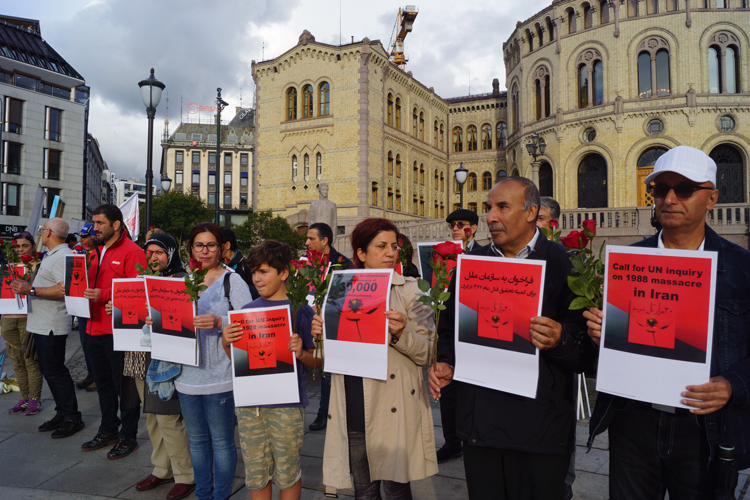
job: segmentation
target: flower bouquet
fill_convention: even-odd
[[[571,310],[595,308],[601,309],[603,297],[603,263],[601,259],[605,244],[601,245],[597,256],[594,255],[593,246],[593,241],[596,235],[596,220],[590,219],[583,221],[581,230],[572,232],[559,240],[568,250],[573,267],[577,271],[576,275],[568,276],[568,284],[571,290],[578,297],[573,300],[569,307]]]

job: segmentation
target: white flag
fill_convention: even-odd
[[[119,207],[122,212],[125,225],[130,233],[132,241],[137,241],[139,234],[140,223],[139,218],[139,205],[138,194],[136,193]]]

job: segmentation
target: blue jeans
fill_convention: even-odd
[[[196,486],[195,494],[199,500],[226,500],[232,493],[237,458],[234,437],[236,422],[233,393],[229,392],[207,395],[190,395],[178,392],[183,416],[187,428]]]

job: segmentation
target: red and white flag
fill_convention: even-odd
[[[119,207],[123,215],[124,223],[130,233],[132,241],[136,241],[138,239],[140,226],[139,215],[139,205],[138,194],[136,193],[126,201]]]

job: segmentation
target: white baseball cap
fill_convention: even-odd
[[[678,146],[665,153],[657,159],[652,173],[645,178],[644,183],[649,184],[655,180],[662,172],[674,172],[683,176],[694,182],[698,183],[711,182],[716,188],[716,177],[717,167],[715,162],[701,150],[687,146]]]

